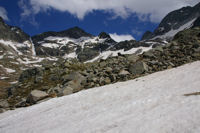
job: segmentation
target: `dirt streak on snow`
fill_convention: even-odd
[[[200,133],[200,96],[195,96],[185,97],[184,94],[196,92],[200,92],[200,62],[193,62],[195,63],[185,65],[181,67],[156,73],[151,75],[134,80],[128,81],[91,89],[77,93],[72,95],[59,98],[55,98],[43,103],[38,104],[34,106],[6,112],[0,115],[0,131],[4,133],[25,133],[29,132],[36,133],[40,132],[45,133],[90,133],[105,133],[103,132],[116,133],[118,132],[127,133]]]

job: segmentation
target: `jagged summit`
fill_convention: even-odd
[[[37,44],[38,41],[41,41],[50,36],[55,37],[67,37],[77,39],[81,37],[90,37],[94,36],[86,32],[82,29],[76,26],[77,27],[75,27],[65,30],[57,32],[53,31],[50,31],[39,34],[32,37],[33,42]]]
[[[0,39],[2,39],[8,41],[12,41],[20,43],[22,43],[30,38],[28,34],[27,34],[22,30],[18,27],[14,26],[10,26],[6,24],[5,24],[4,20],[0,17]]]
[[[76,27],[71,28],[57,33],[61,36],[68,36],[68,37],[77,39],[81,37],[90,37],[94,36],[86,32],[82,29],[76,26]]]
[[[98,37],[102,39],[107,38],[111,38],[110,35],[105,32],[101,32],[98,36],[100,36]]]
[[[155,30],[153,33],[149,32],[147,32],[143,35],[142,40],[154,39],[159,38],[171,38],[178,32],[185,29],[192,27],[192,26],[194,22],[200,15],[200,4],[199,2],[196,6],[192,7],[188,6],[171,12],[166,15],[159,25]]]

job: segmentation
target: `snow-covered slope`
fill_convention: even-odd
[[[199,125],[200,121],[200,95],[193,96],[184,96],[184,94],[199,92],[200,78],[200,62],[193,62],[195,63],[185,65],[181,67],[160,72],[134,80],[96,88],[84,91],[68,96],[53,99],[27,108],[23,108],[13,111],[6,112],[0,115],[0,131],[4,133],[25,133],[32,132],[39,133],[37,132],[50,133],[60,132],[75,133],[88,133],[93,132],[101,133],[105,132],[114,133],[118,132],[129,133],[135,132],[140,133],[199,133],[200,129]]]
[[[197,18],[195,18],[190,21],[184,24],[177,29],[172,29],[164,34],[163,35],[159,35],[153,38],[152,40],[159,38],[162,39],[169,39],[174,37],[177,33],[186,29],[188,29],[192,27],[193,25],[193,24]]]

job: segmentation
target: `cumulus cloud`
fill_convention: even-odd
[[[119,35],[116,33],[112,33],[114,34],[109,34],[111,38],[115,40],[117,42],[128,40],[135,40],[133,36],[126,34],[128,35]]]
[[[87,14],[96,10],[101,10],[109,12],[114,14],[114,17],[120,17],[125,18],[129,17],[132,13],[136,13],[137,14],[139,19],[143,21],[159,22],[167,13],[171,11],[179,8],[185,6],[192,6],[198,3],[200,1],[198,0],[29,0],[29,3],[25,5],[29,5],[31,7],[22,7],[24,10],[23,15],[26,15],[31,13],[36,14],[40,12],[46,12],[52,9],[54,9],[63,12],[68,12],[74,15],[80,19],[83,19]]]
[[[9,19],[7,15],[7,11],[5,10],[6,9],[0,6],[0,15],[4,20],[9,21]]]
[[[115,14],[112,16],[116,17],[120,17],[125,18],[129,17],[132,13],[135,13],[139,16],[137,17],[143,21],[159,22],[168,12],[169,12],[184,6],[192,6],[198,3],[200,1],[198,0],[29,0],[29,4],[31,5],[31,13],[37,14],[37,13],[41,12],[45,12],[49,10],[54,9],[63,12],[68,12],[74,15],[80,19],[83,19],[87,14],[96,10],[101,10],[109,12]],[[25,15],[27,11],[25,8],[24,13]]]
[[[18,6],[24,11],[20,14],[21,16],[21,21],[26,21],[28,19],[30,23],[31,24],[37,27],[40,25],[38,23],[35,19],[35,15],[34,17],[35,13],[32,12],[33,10],[31,7],[30,3],[26,0],[19,0],[18,2]]]
[[[22,17],[26,17],[32,14],[31,10],[29,9],[28,4],[25,0],[19,0],[18,3],[18,5],[23,11],[21,14]]]

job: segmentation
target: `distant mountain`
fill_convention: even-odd
[[[157,29],[152,33],[148,30],[143,36],[142,41],[138,41],[134,40],[127,41],[117,42],[112,39],[108,33],[102,31],[97,37],[91,34],[78,27],[74,27],[66,30],[54,32],[54,31],[45,32],[31,37],[18,27],[7,25],[0,17],[0,83],[2,80],[7,82],[12,83],[18,79],[19,75],[23,70],[34,67],[40,67],[51,64],[58,64],[64,60],[68,60],[72,58],[84,63],[98,61],[102,59],[106,59],[110,57],[127,54],[134,54],[138,55],[153,48],[167,44],[169,40],[173,38],[177,32],[184,30],[186,28],[200,26],[200,3],[193,7],[185,7],[170,13],[163,19]]]
[[[76,27],[74,27],[63,31],[57,32],[51,31],[42,33],[38,35],[33,36],[32,39],[35,44],[37,44],[37,42],[41,41],[50,36],[55,37],[55,36],[58,37],[67,37],[77,39],[83,37],[90,37],[94,36],[90,34],[81,29],[82,28]]]
[[[142,74],[147,71],[149,73],[167,69],[200,59],[199,50],[200,52],[199,39],[200,33],[199,33],[200,19],[200,3],[193,7],[185,7],[170,13],[164,18],[157,29],[152,34],[149,30],[144,34],[142,42],[134,40],[118,42],[114,41],[107,32],[102,32],[97,36],[92,35],[77,26],[66,30],[57,32],[53,31],[45,32],[31,37],[21,30],[20,28],[7,25],[0,17],[0,98],[9,96],[12,94],[13,96],[9,102],[13,102],[19,101],[21,106],[25,106],[28,101],[24,100],[30,91],[34,89],[39,89],[43,91],[47,91],[53,98],[56,95],[62,95],[76,92],[80,90],[82,84],[86,88],[108,84],[134,78],[131,76],[138,76],[137,73]],[[81,73],[77,76],[77,73],[68,76],[73,71],[81,71]],[[79,79],[82,80],[83,76],[87,77],[87,80],[83,80],[83,84],[79,83]],[[13,84],[17,86],[6,89]],[[77,89],[64,91],[66,89],[71,89],[74,87]],[[72,76],[73,77],[77,78],[70,82]],[[174,36],[174,39],[170,42],[169,42]],[[141,68],[134,69],[139,66]],[[140,63],[136,64],[138,60]],[[21,97],[17,94],[20,93]],[[183,30],[183,32],[178,32]],[[68,85],[73,85],[69,87]]]
[[[0,37],[0,39],[2,39],[6,41],[11,41],[11,40],[19,43],[23,43],[25,41],[29,40],[30,37],[18,27],[12,26],[10,26],[6,24],[5,23],[1,17],[0,18],[0,34],[1,32]]]
[[[143,35],[142,40],[154,39],[158,38],[165,39],[171,39],[174,35],[180,31],[181,31],[188,28],[192,27],[194,23],[200,15],[200,3],[199,3],[193,7],[187,6],[189,7],[184,7],[182,8],[171,12],[165,17],[164,18],[159,25],[152,34],[150,31],[148,31]]]
[[[117,52],[122,52],[127,53],[125,51],[131,50],[132,48],[145,47],[150,47],[149,42],[148,44],[143,42],[143,45],[137,45],[141,43],[140,42],[134,41],[116,42],[111,38],[109,34],[102,32],[97,36],[92,35],[86,32],[82,29],[78,27],[74,27],[64,31],[58,32],[46,32],[32,37],[33,42],[35,45],[36,54],[39,56],[51,56],[65,58],[63,59],[70,58],[76,58],[81,62],[98,60],[102,58],[106,58],[110,56],[117,56]],[[141,50],[139,53],[144,51]],[[125,45],[120,45],[123,44]]]
[[[129,41],[120,42],[116,42],[111,38],[109,34],[102,32],[97,36],[92,35],[86,32],[82,29],[78,27],[74,27],[63,31],[57,32],[52,31],[39,34],[31,37],[17,27],[7,25],[1,18],[0,21],[0,83],[2,80],[10,84],[15,83],[15,82],[22,71],[29,68],[36,67],[40,67],[45,65],[57,63],[62,62],[62,60],[67,60],[71,58],[74,58],[81,62],[91,62],[98,61],[101,59],[106,59],[112,56],[118,56],[118,53],[125,54],[140,54],[150,49],[154,46],[163,44],[163,42],[138,42],[133,40]],[[0,88],[1,91],[1,85]]]

